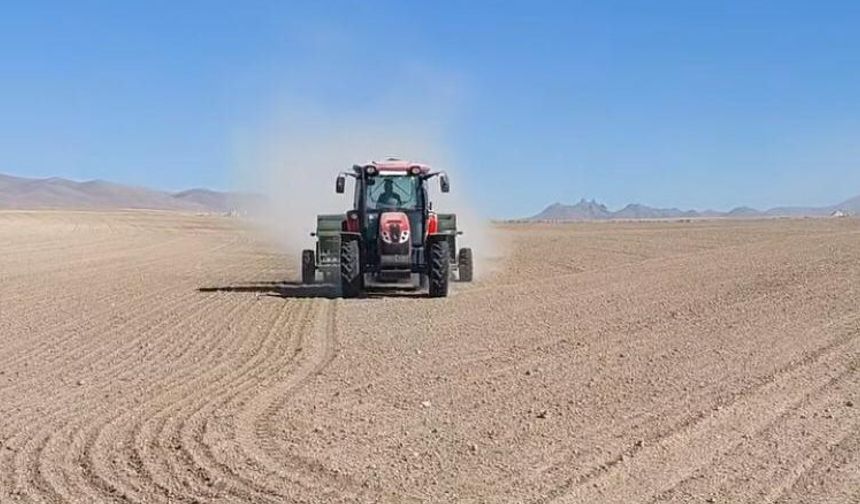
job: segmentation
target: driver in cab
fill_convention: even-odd
[[[380,195],[377,200],[378,205],[391,208],[396,208],[402,206],[402,199],[399,193],[394,190],[393,180],[387,179],[384,182],[383,191]]]

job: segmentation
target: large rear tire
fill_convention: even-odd
[[[458,255],[458,280],[461,282],[471,282],[473,278],[473,256],[471,248],[461,248]]]
[[[429,249],[429,266],[428,270],[429,284],[429,296],[434,298],[439,297],[446,297],[448,293],[450,266],[450,246],[448,240],[436,240],[431,242]]]
[[[302,255],[302,284],[311,284],[315,282],[316,271],[315,260],[315,252],[312,250],[303,250]]]
[[[340,257],[340,275],[342,296],[345,298],[352,298],[357,297],[361,294],[363,286],[363,276],[361,270],[359,241],[354,239],[341,240]]]

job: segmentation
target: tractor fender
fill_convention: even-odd
[[[340,233],[341,239],[342,240],[344,241],[349,240],[361,240],[361,233],[357,232],[351,232],[343,231]]]
[[[454,235],[454,233],[448,232],[438,232],[436,233],[429,233],[427,237],[428,242],[429,241],[434,240],[438,240],[447,239]]]
[[[426,245],[429,248],[432,243],[439,241],[449,241],[449,249],[452,253],[452,259],[454,259],[453,255],[456,248],[455,246],[456,244],[455,237],[456,239],[456,232],[448,231],[441,232],[429,234],[428,233]]]

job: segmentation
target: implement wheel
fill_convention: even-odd
[[[471,248],[461,248],[458,255],[458,280],[461,282],[471,282],[473,278],[473,256]]]
[[[316,271],[315,262],[315,252],[312,250],[303,250],[302,255],[302,262],[301,266],[302,270],[302,284],[311,284],[315,282]]]

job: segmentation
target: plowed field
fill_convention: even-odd
[[[649,502],[860,503],[860,220],[840,219],[500,225],[495,229],[505,256],[473,284],[453,284],[450,298],[429,299],[401,292],[350,300],[338,299],[330,287],[298,285],[298,257],[287,255],[236,219],[163,212],[0,212],[0,502],[386,502],[645,503]]]

